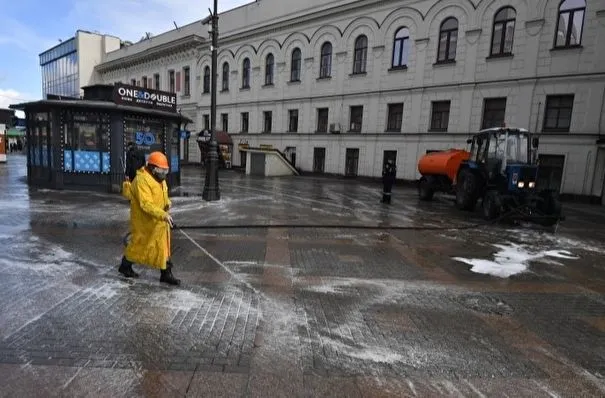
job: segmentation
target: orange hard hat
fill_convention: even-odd
[[[150,154],[148,158],[147,162],[149,165],[153,165],[160,168],[168,169],[169,167],[168,162],[166,157],[162,152],[156,151]]]

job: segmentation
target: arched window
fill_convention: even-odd
[[[211,73],[209,65],[204,68],[203,87],[203,93],[209,93],[210,91],[210,77]]]
[[[249,88],[250,86],[250,62],[249,58],[245,58],[243,62],[242,73],[242,88]]]
[[[490,55],[495,56],[508,55],[512,54],[514,34],[515,27],[516,11],[511,7],[504,7],[495,14],[493,27],[492,40]]]
[[[289,79],[293,82],[297,82],[300,81],[301,75],[301,60],[302,56],[301,51],[299,48],[295,48],[292,53],[291,60],[291,79]]]
[[[458,30],[458,20],[452,17],[445,19],[442,24],[441,23],[438,47],[438,55],[437,62],[451,62],[455,60],[456,54]]]
[[[557,27],[557,31],[555,41],[555,47],[566,47],[579,46],[581,43],[586,5],[585,0],[565,0],[560,3],[559,9]]]
[[[268,54],[266,58],[265,79],[265,85],[273,85],[274,83],[274,57],[272,53]]]
[[[321,48],[320,71],[320,78],[327,78],[331,76],[332,51],[332,46],[330,42],[325,42]]]
[[[354,74],[365,73],[366,71],[367,55],[367,51],[368,41],[366,35],[361,35],[356,39],[354,47],[354,59],[353,72]]]
[[[228,62],[224,62],[222,69],[222,91],[228,91],[229,89],[229,66]]]
[[[392,68],[399,68],[407,66],[409,53],[410,44],[409,31],[406,27],[402,27],[395,32],[393,52]]]

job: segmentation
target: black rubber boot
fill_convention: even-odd
[[[171,271],[172,267],[172,264],[169,260],[166,265],[168,266],[165,270],[161,270],[160,282],[167,283],[171,285],[176,285],[176,286],[180,285],[181,281],[180,280],[175,278],[172,273]]]
[[[138,278],[139,274],[135,272],[132,268],[133,263],[127,260],[125,256],[124,256],[119,267],[118,271],[128,278]]]

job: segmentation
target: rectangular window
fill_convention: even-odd
[[[488,98],[484,99],[484,107],[483,114],[482,129],[485,129],[495,127],[502,127],[504,124],[507,97],[502,98]]]
[[[179,71],[175,72],[176,78],[175,76],[176,88],[176,92],[180,92],[181,90],[181,73],[182,72]]]
[[[221,116],[222,127],[222,131],[228,132],[228,114],[226,113],[222,113]]]
[[[84,113],[67,113],[64,131],[64,137],[65,147],[63,151],[63,168],[66,171],[77,172],[101,172],[106,173],[110,172],[109,151],[110,123],[109,115],[104,114]]]
[[[264,127],[263,132],[268,133],[270,133],[272,130],[272,111],[265,111],[264,113],[263,111],[264,117]]]
[[[143,88],[148,88],[148,84],[147,77],[145,76],[142,77]]]
[[[432,102],[432,109],[431,116],[430,131],[447,131],[449,122],[450,105],[451,101],[436,101]]]
[[[136,86],[136,79],[132,79],[131,78],[130,83],[132,86]]]
[[[206,130],[210,130],[210,116],[206,114],[204,116],[203,114],[203,118],[204,128]]]
[[[124,121],[124,138],[125,142],[131,141],[134,142],[136,147],[147,154],[156,151],[163,151],[165,140],[170,138],[165,138],[165,125],[163,121],[158,119],[136,118],[126,117]]]
[[[158,90],[160,90],[160,74],[154,74],[154,88]]]
[[[184,95],[186,96],[190,96],[190,68],[191,67],[187,66],[183,68],[184,91]]]
[[[361,132],[362,128],[363,112],[363,106],[351,106],[350,109],[350,131],[353,132]]]
[[[245,112],[241,113],[241,132],[243,133],[247,133],[249,130],[249,114],[248,112]]]
[[[543,130],[546,131],[553,131],[568,132],[570,129],[573,105],[574,99],[574,95],[548,95],[546,101],[544,125]]]
[[[289,110],[289,122],[288,131],[291,132],[297,132],[298,130],[298,110],[296,109],[292,109],[294,110]]]
[[[317,132],[324,133],[328,132],[328,125],[329,109],[327,108],[321,108],[317,109]]]
[[[169,92],[173,93],[177,92],[174,90],[176,89],[175,82],[175,72],[174,70],[170,70],[169,72],[168,70],[169,80]]]
[[[400,132],[402,127],[403,107],[403,103],[399,103],[395,104],[388,104],[388,113],[387,132]]]

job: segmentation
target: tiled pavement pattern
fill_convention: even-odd
[[[115,267],[121,254],[121,237],[126,231],[127,207],[118,196],[28,191],[22,182],[21,158],[12,157],[0,173],[5,189],[0,196],[6,210],[0,216],[0,242],[7,250],[1,259],[0,370],[5,377],[0,396],[533,396],[605,396],[605,238],[602,227],[605,213],[596,207],[573,206],[557,235],[510,226],[494,226],[455,232],[293,228],[187,229],[173,232],[173,254],[182,288],[160,286],[157,271],[140,267],[142,278],[133,282],[118,277]],[[453,210],[447,200],[418,205],[413,191],[398,188],[392,208],[380,205],[377,185],[330,179],[252,179],[233,173],[221,174],[223,201],[207,205],[194,196],[174,197],[176,221],[178,225],[317,224],[461,225],[479,221]],[[472,273],[466,265],[450,260],[456,256],[489,258],[495,249],[490,245],[504,241],[570,251],[581,259],[531,263],[530,272],[504,279]],[[200,193],[199,171],[189,169],[181,193]]]
[[[37,365],[81,366],[95,368],[136,368],[158,370],[184,370],[205,369],[236,371],[248,371],[258,317],[258,297],[237,289],[218,292],[205,289],[182,290],[164,289],[136,283],[130,284],[118,280],[97,282],[71,296],[40,318],[13,334],[0,345],[1,362]]]

